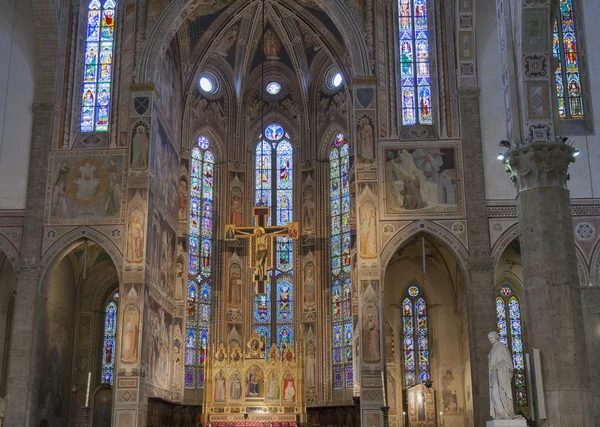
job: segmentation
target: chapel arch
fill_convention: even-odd
[[[17,277],[7,254],[0,250],[0,401],[6,397],[8,378],[9,354],[12,338],[12,328],[14,316],[14,309],[17,287]]]
[[[408,413],[406,399],[410,388],[430,380],[436,393],[435,413],[441,415],[446,423],[458,426],[467,426],[473,410],[470,359],[466,289],[467,285],[465,271],[460,258],[452,248],[439,237],[429,232],[417,232],[400,242],[395,251],[387,260],[384,274],[385,298],[384,312],[387,400],[390,407],[390,422],[394,421],[398,425],[405,425],[408,420],[403,418],[403,412]]]
[[[62,248],[48,264],[42,279],[40,291],[43,297],[36,308],[36,321],[38,333],[38,345],[35,367],[34,397],[33,404],[38,407],[36,424],[45,419],[59,425],[74,426],[82,422],[88,376],[91,373],[90,407],[97,389],[111,386],[117,361],[117,337],[119,289],[119,268],[104,245],[80,235],[78,239],[61,241]],[[106,315],[110,300],[115,311],[109,326]],[[111,372],[107,378],[107,369]]]
[[[489,309],[494,310],[495,326],[500,338],[507,346],[513,358],[514,367],[513,386],[515,413],[523,415],[530,419],[531,413],[525,371],[525,356],[528,350],[527,340],[525,334],[527,319],[523,266],[519,236],[509,238],[513,235],[508,231],[502,243],[503,250],[498,252],[494,273],[494,307]]]

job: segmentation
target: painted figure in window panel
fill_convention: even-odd
[[[331,291],[332,299],[332,315],[334,382],[334,389],[353,386],[352,346],[353,340],[353,329],[351,305],[352,296],[351,261],[349,170],[350,166],[348,145],[343,134],[338,134],[333,141],[333,146],[330,153],[330,202],[331,224],[331,243],[332,287]]]
[[[267,225],[285,225],[293,221],[293,147],[289,140],[289,136],[279,124],[274,123],[265,127],[264,136],[256,145],[255,164],[255,206],[267,206],[271,208],[271,215],[267,220]],[[277,283],[267,284],[266,295],[255,295],[255,328],[259,334],[264,337],[267,348],[273,340],[277,345],[293,345],[294,340],[293,317],[293,301],[294,289],[293,272],[294,268],[293,253],[293,243],[289,238],[279,237],[275,239],[275,262],[273,271],[264,271]],[[275,316],[271,315],[271,299],[275,297],[276,307]]]
[[[209,148],[209,140],[201,135],[196,142],[196,146],[192,149],[190,185],[189,266],[189,276],[187,299],[187,319],[185,369],[185,388],[204,388],[204,365],[208,348],[208,338],[211,312],[212,282],[211,278],[212,272],[213,205],[214,191],[213,185],[214,157]]]

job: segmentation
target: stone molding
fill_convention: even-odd
[[[504,161],[505,171],[511,174],[511,180],[519,192],[540,187],[561,187],[568,190],[567,181],[569,177],[568,171],[569,165],[575,161],[574,157],[575,149],[569,145],[565,144],[549,143],[542,144],[530,144],[507,152]]]

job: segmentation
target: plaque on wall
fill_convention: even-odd
[[[419,384],[412,387],[407,390],[408,410],[408,427],[436,427],[435,396],[433,390],[422,384]]]

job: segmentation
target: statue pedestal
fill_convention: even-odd
[[[486,426],[487,427],[527,427],[527,423],[526,419],[522,418],[523,419],[501,420],[493,420],[487,421]]]

